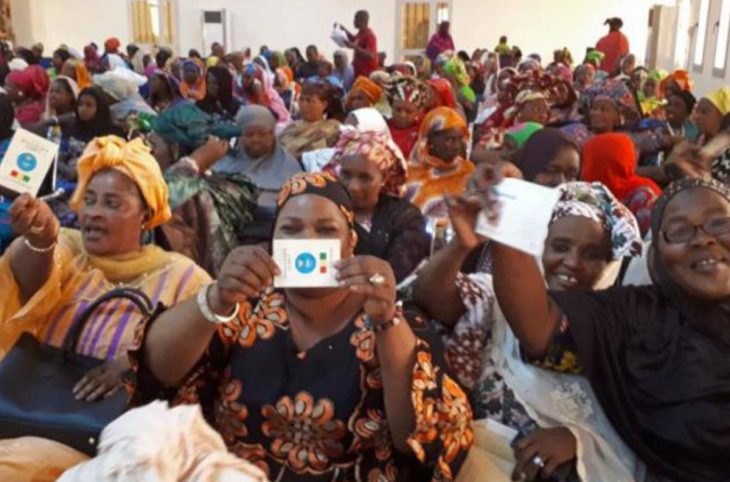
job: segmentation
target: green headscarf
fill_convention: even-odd
[[[167,142],[180,145],[185,150],[191,151],[203,145],[211,135],[226,139],[240,136],[241,130],[236,124],[229,123],[215,122],[212,117],[207,114],[192,103],[182,103],[175,107],[158,115],[152,123],[152,130]]]
[[[518,149],[522,148],[532,135],[543,128],[541,124],[534,122],[527,122],[523,123],[517,124],[510,129],[505,133],[505,137],[512,140]]]

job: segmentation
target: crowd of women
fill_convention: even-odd
[[[43,68],[42,46],[0,50],[0,149],[4,153],[16,129],[23,128],[58,143],[56,198],[47,202],[28,194],[0,200],[0,364],[25,332],[48,345],[60,346],[87,308],[103,294],[121,287],[138,289],[159,309],[150,318],[127,299],[110,300],[88,317],[74,350],[105,362],[79,379],[72,394],[91,405],[126,390],[130,410],[106,428],[95,458],[48,438],[26,436],[0,441],[0,480],[87,480],[466,481],[718,481],[730,479],[730,378],[726,363],[730,337],[730,86],[697,94],[688,71],[647,71],[630,52],[620,19],[608,19],[609,33],[577,63],[568,48],[557,49],[549,61],[523,53],[503,36],[495,50],[455,51],[447,22],[441,25],[423,55],[357,77],[343,49],[328,60],[311,44],[303,57],[298,49],[227,52],[217,43],[206,58],[193,49],[184,58],[163,47],[149,53],[113,38],[79,51],[62,44]],[[476,217],[501,218],[493,187],[506,176],[560,190],[540,259],[476,234]],[[341,246],[336,288],[273,288],[281,269],[271,255],[271,239],[338,239]],[[356,14],[360,35],[369,32],[367,14]],[[0,380],[31,385],[37,380]]]

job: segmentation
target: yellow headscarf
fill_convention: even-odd
[[[722,87],[706,95],[705,98],[711,102],[723,115],[727,115],[730,111],[730,87]]]
[[[171,212],[168,201],[168,188],[157,162],[141,139],[137,139],[127,142],[116,136],[107,136],[94,139],[87,146],[78,163],[78,185],[70,201],[71,206],[76,212],[82,207],[84,195],[91,180],[96,173],[102,170],[111,168],[119,171],[132,179],[139,188],[151,213],[151,218],[147,226],[149,230],[171,219]]]

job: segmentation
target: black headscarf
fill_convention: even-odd
[[[65,133],[69,136],[84,142],[88,142],[94,138],[109,135],[116,135],[121,137],[125,137],[123,130],[113,123],[109,107],[110,103],[109,96],[100,87],[92,86],[81,91],[77,99],[76,114],[76,118],[74,122]],[[94,118],[89,121],[83,121],[79,119],[78,112],[79,105],[83,96],[92,96],[96,101],[97,109]]]
[[[615,288],[595,293],[569,292],[550,293],[567,318],[579,361],[611,423],[627,444],[652,471],[676,481],[727,481],[730,475],[730,342],[720,334],[729,330],[730,318],[722,303],[701,303],[690,298],[672,281],[657,254],[654,260],[659,283],[655,286]],[[652,222],[654,240],[662,236],[659,228],[667,205],[676,194],[692,188],[712,189],[730,201],[730,191],[714,181],[692,179],[670,186],[657,202]]]
[[[515,163],[522,172],[525,180],[533,182],[538,175],[546,169],[549,164],[562,149],[569,148],[574,148],[580,155],[580,149],[565,136],[560,130],[552,128],[545,128],[534,133],[520,150],[515,153]]]
[[[213,99],[208,95],[203,99],[195,103],[200,109],[209,114],[222,114],[233,119],[241,105],[233,98],[233,76],[227,68],[220,66],[214,66],[209,68],[206,75],[212,75],[217,79],[218,89],[217,99]]]

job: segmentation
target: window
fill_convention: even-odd
[[[704,52],[706,40],[709,9],[709,0],[700,0],[700,4],[697,28],[696,33],[693,60],[695,67],[701,69],[704,62]]]
[[[444,21],[449,21],[450,17],[449,13],[450,11],[448,3],[442,2],[437,5],[436,21],[436,25],[438,25]]]
[[[430,3],[426,2],[422,3],[404,3],[401,7],[401,49],[425,49],[429,39],[430,17]]]
[[[137,43],[158,44],[172,44],[173,40],[173,8],[170,0],[132,0],[132,29],[133,41]]]
[[[691,35],[690,34],[691,8],[691,4],[690,0],[684,0],[679,3],[678,8],[676,33],[675,54],[674,60],[676,68],[687,69],[688,67]]]
[[[719,20],[717,25],[718,31],[713,65],[713,69],[724,77],[724,73],[727,59],[728,43],[728,37],[730,34],[730,0],[722,0],[721,10]]]

